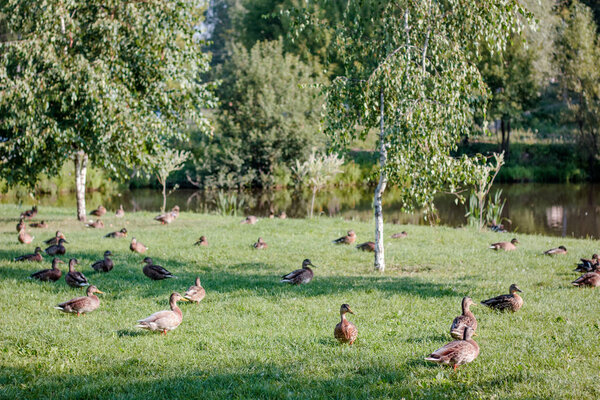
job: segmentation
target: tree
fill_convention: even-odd
[[[468,133],[473,123],[475,100],[487,94],[486,87],[473,61],[481,43],[494,43],[498,52],[504,48],[506,33],[519,26],[518,15],[528,15],[516,0],[490,0],[483,3],[458,0],[441,1],[433,0],[422,1],[402,0],[385,1],[371,0],[354,1],[350,0],[342,17],[335,24],[334,51],[344,67],[344,74],[335,78],[326,89],[326,131],[338,146],[346,146],[351,140],[364,139],[370,129],[379,129],[378,147],[380,159],[379,181],[374,193],[375,237],[375,268],[384,271],[382,196],[388,183],[400,185],[404,209],[433,204],[434,194],[443,189],[454,193],[460,184],[470,183],[480,158],[474,159],[466,157],[455,159],[449,155],[462,135]]]
[[[155,166],[154,173],[162,187],[163,203],[161,210],[161,212],[165,212],[166,206],[167,193],[166,188],[167,184],[167,180],[170,174],[183,168],[185,162],[188,158],[190,154],[185,151],[176,150],[169,148],[164,148],[157,154],[152,157],[151,164]],[[177,189],[179,185],[175,185],[173,191]]]
[[[77,215],[80,220],[85,220],[85,185],[88,160],[117,178],[124,178],[131,169],[148,170],[152,154],[160,150],[169,138],[182,139],[189,124],[205,130],[208,124],[199,109],[213,105],[212,98],[206,86],[197,83],[198,74],[208,69],[208,58],[201,53],[195,27],[200,21],[202,10],[191,0],[139,2],[51,0],[42,2],[14,0],[0,1],[0,13],[6,15],[7,28],[18,34],[17,39],[0,44],[0,138],[0,172],[10,185],[21,183],[33,186],[39,174],[55,175],[68,158],[74,159],[77,185]]]

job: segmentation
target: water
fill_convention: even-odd
[[[492,191],[502,189],[506,203],[503,216],[511,221],[504,225],[511,231],[526,233],[536,233],[557,236],[590,237],[600,238],[600,209],[597,195],[600,185],[594,184],[513,184],[509,185],[496,185]],[[223,193],[226,197],[234,195],[243,202],[239,216],[252,214],[266,218],[272,211],[277,214],[284,210],[289,217],[305,218],[309,210],[311,193],[307,191],[275,190],[271,191],[247,191]],[[373,187],[324,190],[318,194],[315,203],[315,214],[369,221],[374,217],[371,206]],[[111,210],[116,210],[121,203],[127,211],[149,210],[158,212],[162,204],[162,197],[159,190],[137,189],[117,193],[105,194],[97,192],[87,194],[87,204],[89,211],[101,203]],[[178,190],[168,197],[167,208],[177,204],[185,211],[200,212],[217,212],[218,191],[201,192],[190,190]],[[400,212],[400,203],[395,200],[395,192],[392,188],[384,196],[384,217],[387,222],[418,224],[428,224],[421,212],[409,215]],[[440,196],[436,202],[441,225],[460,226],[466,223],[464,205],[455,205],[452,196]],[[75,208],[75,197],[73,193],[55,195],[43,195],[36,199],[40,206],[48,205]],[[0,197],[0,203],[20,203],[31,206],[35,201],[29,197],[21,198],[5,195]]]

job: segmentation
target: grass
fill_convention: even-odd
[[[599,291],[571,288],[573,262],[598,250],[596,241],[519,235],[520,249],[511,253],[498,253],[486,248],[490,242],[513,237],[509,234],[479,233],[471,230],[412,226],[386,226],[386,236],[405,229],[410,233],[407,239],[386,242],[387,271],[383,275],[373,271],[371,254],[359,252],[351,246],[334,246],[331,241],[352,227],[360,240],[372,240],[372,224],[326,218],[310,220],[261,220],[255,225],[239,225],[240,218],[183,213],[171,226],[158,226],[151,213],[128,214],[124,220],[105,218],[106,230],[88,229],[75,221],[73,209],[42,208],[39,217],[49,221],[50,229],[36,230],[33,245],[21,245],[16,241],[15,218],[23,209],[0,204],[0,398],[142,399],[153,398],[266,398],[291,399],[432,398],[469,399],[599,398],[600,312]],[[57,229],[63,230],[69,241],[66,257],[78,257],[81,271],[104,292],[99,309],[81,318],[52,309],[58,303],[83,293],[61,282],[40,283],[25,277],[51,263],[12,263],[11,258],[29,251]],[[450,340],[449,327],[465,294],[477,301],[505,292],[513,281],[523,289],[524,307],[516,314],[502,314],[474,306],[479,323],[480,358],[456,371],[424,362],[423,357]],[[198,274],[208,295],[199,305],[182,303],[183,323],[166,337],[133,328],[137,320],[167,307],[170,292],[185,290]],[[102,239],[104,233],[123,227],[149,247],[148,254],[180,278],[153,282],[142,274],[141,256],[128,251],[129,240]],[[332,337],[341,303],[349,303],[357,314],[349,317],[358,327],[359,338],[353,347],[339,346]],[[279,284],[279,277],[297,267],[308,257],[318,266],[312,283],[297,287]],[[110,248],[117,266],[108,274],[95,274],[89,266]],[[570,249],[567,256],[551,258],[540,255],[543,250],[561,244]],[[270,248],[260,252],[249,247],[261,235]],[[202,233],[209,238],[209,248],[191,246]]]

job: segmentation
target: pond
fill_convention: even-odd
[[[597,195],[600,185],[596,184],[512,184],[508,185],[495,185],[493,191],[500,188],[506,201],[503,216],[509,220],[505,225],[511,232],[534,233],[558,236],[589,237],[600,238],[600,209]],[[281,190],[263,191],[221,192],[221,200],[235,201],[239,207],[239,215],[253,214],[262,217],[268,217],[272,210],[277,215],[283,211],[291,218],[303,218],[307,216],[311,194],[307,191]],[[315,203],[315,214],[368,221],[372,219],[372,187],[324,190],[318,194]],[[101,204],[114,211],[121,203],[128,212],[141,210],[158,211],[163,202],[160,190],[136,189],[115,193],[103,193],[95,192],[87,194],[87,205],[90,210]],[[168,209],[177,203],[183,210],[197,212],[216,212],[220,209],[219,191],[178,190],[168,197]],[[402,213],[393,189],[387,191],[384,197],[384,217],[387,222],[418,224],[428,224],[421,212],[409,215]],[[460,226],[466,224],[465,205],[455,205],[452,196],[440,196],[436,203],[441,225]],[[75,208],[75,197],[72,192],[58,195],[43,195],[34,200],[28,197],[0,196],[0,203],[20,203],[30,205],[37,201],[41,206],[48,205]]]

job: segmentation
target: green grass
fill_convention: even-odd
[[[490,242],[513,237],[509,234],[480,233],[465,229],[386,225],[386,236],[405,229],[410,233],[407,239],[386,242],[387,271],[383,275],[373,271],[371,254],[358,252],[354,247],[332,245],[331,241],[352,227],[361,241],[372,240],[372,224],[325,218],[310,220],[261,220],[254,226],[238,224],[241,219],[184,213],[170,226],[158,226],[151,213],[128,214],[124,220],[104,218],[107,229],[87,229],[73,219],[74,210],[42,208],[39,217],[49,221],[50,229],[36,230],[33,245],[19,245],[15,227],[20,208],[2,205],[0,211],[0,398],[146,399],[151,398],[293,398],[395,398],[507,399],[600,398],[599,369],[600,291],[571,288],[573,263],[597,250],[596,241],[519,235],[520,249],[511,253],[498,253],[486,248]],[[43,283],[26,279],[29,274],[51,263],[12,263],[13,256],[29,252],[57,229],[63,230],[69,242],[66,256],[79,258],[80,268],[104,294],[99,310],[82,317],[61,313],[52,306],[83,293],[61,282]],[[513,281],[523,289],[524,307],[516,314],[502,314],[480,307],[473,307],[479,322],[480,357],[457,371],[424,362],[422,357],[449,341],[449,325],[460,310],[460,300],[465,294],[478,301],[505,292]],[[171,291],[184,291],[199,274],[208,296],[198,305],[182,303],[183,323],[167,336],[134,329],[135,321],[167,307]],[[128,251],[129,240],[102,239],[103,234],[124,226],[149,248],[148,255],[180,278],[154,282],[142,275],[141,256]],[[349,303],[357,314],[349,318],[358,326],[359,336],[354,346],[339,346],[332,337],[341,303]],[[279,284],[279,276],[296,268],[308,257],[318,266],[312,283],[297,287]],[[116,268],[108,274],[95,274],[89,265],[108,249],[113,251]],[[567,256],[551,258],[540,255],[543,250],[561,244],[570,249]],[[258,252],[249,246],[261,235],[270,247]],[[191,246],[202,233],[209,238],[209,248]]]

